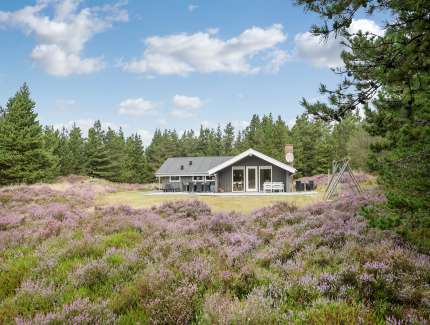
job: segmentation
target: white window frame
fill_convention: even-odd
[[[231,188],[232,192],[245,192],[246,184],[246,175],[245,166],[233,166],[232,169]],[[234,170],[242,170],[243,172],[243,190],[241,191],[234,191],[234,185],[233,187],[234,179]]]
[[[271,165],[266,165],[268,166],[260,166],[259,169],[259,182],[261,182],[261,175],[260,171],[263,170],[270,170],[271,182],[273,182],[273,170]],[[265,185],[264,184],[263,182],[263,184],[259,184],[259,190],[260,192],[260,187]],[[264,190],[264,186],[262,190],[263,192]]]
[[[193,176],[192,178],[193,182],[204,182],[205,180],[205,176]],[[201,177],[201,179],[196,179],[196,177],[200,177],[199,178]]]
[[[258,192],[259,190],[259,181],[258,166],[246,166],[245,186],[246,192]],[[248,186],[248,178],[249,170],[251,169],[255,170],[255,188],[251,189]]]
[[[216,176],[214,175],[208,175],[210,176],[205,176],[205,182],[211,181],[211,182],[216,180]],[[208,179],[208,178],[212,178],[213,179]]]
[[[172,183],[180,182],[181,180],[181,176],[177,176],[173,175],[175,176],[169,176],[169,182]],[[176,180],[172,180],[172,177],[178,177],[178,179]]]

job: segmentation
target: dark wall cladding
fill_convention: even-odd
[[[232,192],[232,167],[236,167],[243,166],[243,167],[250,166],[255,166],[259,167],[264,166],[272,166],[272,182],[281,182],[287,185],[286,191],[291,191],[291,174],[279,167],[271,164],[264,160],[254,156],[249,156],[218,172],[218,187],[223,189],[225,193],[226,192]]]

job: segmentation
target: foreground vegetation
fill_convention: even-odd
[[[378,193],[368,193],[359,197],[347,195],[332,203],[319,203],[299,209],[285,202],[257,210],[250,214],[226,213],[212,213],[207,205],[199,201],[166,202],[154,208],[134,209],[126,206],[108,207],[94,206],[97,195],[136,188],[132,186],[83,182],[76,182],[68,186],[40,186],[4,188],[0,190],[0,323],[35,324],[128,324],[132,323],[177,324],[195,323],[200,324],[271,324],[280,323],[303,324],[400,324],[424,324],[430,321],[430,259],[403,245],[395,234],[368,229],[365,219],[356,214],[360,207],[384,200]]]

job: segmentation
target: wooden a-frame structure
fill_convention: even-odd
[[[337,161],[333,161],[333,168],[332,175],[329,181],[328,185],[324,194],[324,200],[331,200],[336,192],[336,189],[345,172],[349,174],[352,180],[354,186],[357,192],[360,193],[363,191],[359,183],[355,177],[349,163],[349,159],[347,158]]]

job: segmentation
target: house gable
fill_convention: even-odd
[[[268,156],[257,151],[253,149],[248,149],[242,153],[214,167],[208,171],[209,175],[214,174],[221,170],[233,165],[246,157],[250,157],[254,156],[259,158],[263,160],[272,165],[274,165],[293,174],[296,172],[296,169],[275,159]]]

